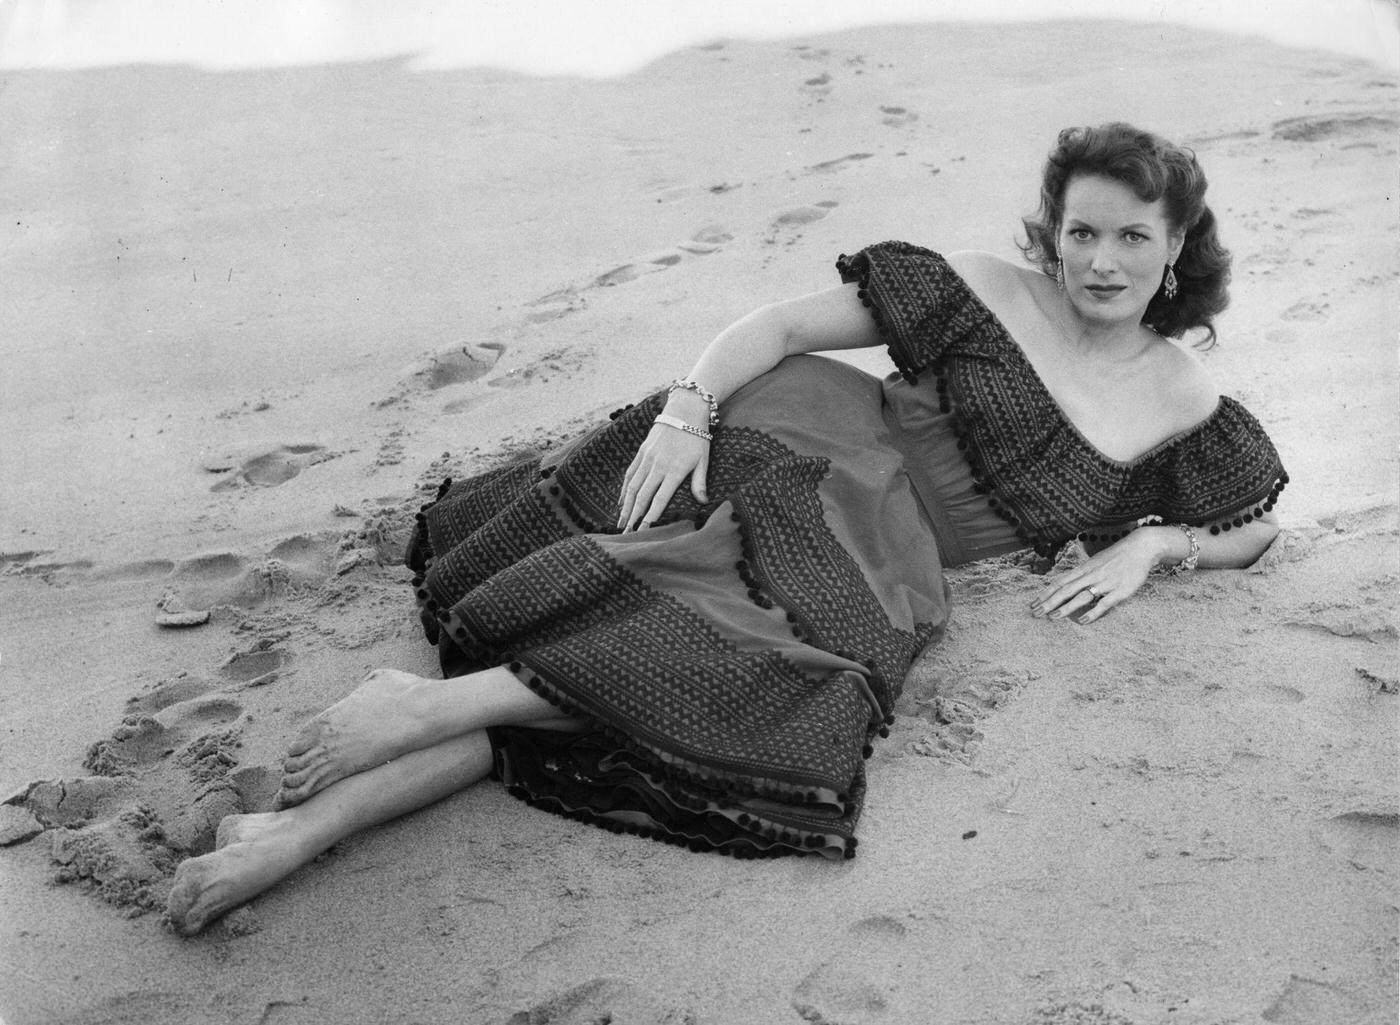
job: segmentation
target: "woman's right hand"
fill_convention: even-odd
[[[620,499],[619,531],[632,531],[656,522],[680,485],[690,476],[692,493],[698,502],[707,502],[706,481],[711,443],[696,435],[659,423],[654,424],[626,472]]]

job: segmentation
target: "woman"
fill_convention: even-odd
[[[1092,555],[1046,585],[1030,614],[1091,624],[1133,595],[1154,568],[1241,567],[1257,559],[1277,533],[1272,504],[1288,479],[1263,429],[1236,401],[1220,397],[1192,355],[1164,338],[1198,328],[1213,340],[1212,317],[1225,306],[1228,269],[1195,156],[1152,135],[1118,124],[1062,132],[1046,166],[1039,215],[1026,221],[1028,269],[979,252],[942,256],[902,243],[882,243],[838,262],[843,285],[756,311],[717,336],[687,378],[543,459],[444,487],[420,516],[409,554],[424,623],[448,678],[438,682],[384,669],[305,727],[286,757],[278,812],[226,818],[214,853],[181,864],[170,899],[170,919],[186,934],[260,892],[349,833],[437,800],[495,771],[513,794],[562,815],[743,857],[799,852],[851,857],[872,739],[887,730],[905,670],[947,620],[942,567],[1030,547],[1046,562],[1076,536]],[[900,373],[883,382],[811,352],[887,344]]]

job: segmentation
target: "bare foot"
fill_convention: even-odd
[[[441,725],[430,713],[427,687],[442,689],[442,681],[433,681],[396,670],[383,669],[374,671],[349,695],[318,715],[305,725],[290,745],[284,763],[278,806],[283,808],[296,805],[339,780],[443,739]]]
[[[185,861],[178,866],[167,904],[167,915],[173,927],[184,936],[194,935],[216,918],[262,893],[313,857],[316,852],[306,851],[294,840],[290,823],[279,812],[226,816],[218,827],[215,852]]]

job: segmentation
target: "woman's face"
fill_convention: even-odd
[[[1076,311],[1086,321],[1105,326],[1123,323],[1137,324],[1162,283],[1165,266],[1176,261],[1183,238],[1171,230],[1161,199],[1145,204],[1128,185],[1099,175],[1073,176],[1066,188],[1062,222],[1058,238],[1065,290]]]

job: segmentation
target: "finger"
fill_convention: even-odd
[[[1076,617],[1075,621],[1081,624],[1086,624],[1094,622],[1103,617],[1107,612],[1118,604],[1120,600],[1111,594],[1105,594],[1099,600]]]
[[[698,502],[704,503],[708,502],[707,480],[709,457],[708,450],[702,455],[698,464],[694,469],[691,476],[692,486],[692,493]]]
[[[636,489],[631,499],[631,505],[624,529],[627,533],[636,529],[640,522],[653,517],[648,516],[648,511],[658,490],[663,486],[665,478],[653,469]]]
[[[1049,581],[1033,601],[1032,605],[1044,604],[1057,592],[1065,592],[1065,597],[1088,585],[1087,573],[1083,567],[1081,568],[1070,571]]]
[[[1057,620],[1073,617],[1077,617],[1094,606],[1101,599],[1099,593],[1093,589],[1085,587],[1065,600],[1050,614],[1050,618]]]
[[[647,475],[644,467],[648,462],[644,448],[635,456],[624,477],[622,490],[619,501],[619,515],[617,526],[619,530],[624,530],[632,517],[637,501],[637,496]]]
[[[1045,605],[1070,582],[1070,578],[1060,577],[1053,580],[1045,586],[1041,590],[1031,602],[1033,608]]]
[[[1041,616],[1049,614],[1090,586],[1089,582],[1076,574],[1073,578],[1062,578],[1053,586],[1042,592],[1032,604],[1032,615]]]
[[[631,515],[635,496],[635,488],[629,486],[624,488],[619,500],[619,514],[616,526],[619,531],[624,530]]]
[[[643,519],[644,523],[651,524],[659,521],[671,499],[681,483],[683,479],[667,476],[657,489]]]

